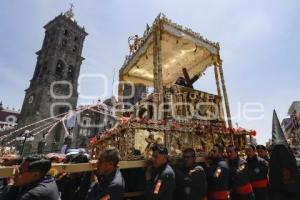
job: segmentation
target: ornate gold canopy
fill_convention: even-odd
[[[144,32],[143,37],[134,36],[129,38],[129,43],[133,38],[133,43],[129,45],[130,55],[126,57],[125,61],[119,72],[119,85],[118,92],[119,94],[118,115],[121,116],[123,107],[123,94],[125,81],[131,84],[142,84],[146,86],[153,86],[154,90],[153,94],[155,97],[152,102],[156,105],[154,119],[161,119],[161,116],[158,116],[160,106],[164,104],[166,92],[179,78],[184,76],[189,83],[194,82],[191,80],[197,80],[209,66],[214,66],[215,75],[217,87],[218,96],[224,99],[224,105],[226,112],[229,127],[232,127],[230,118],[230,113],[227,95],[224,79],[222,65],[222,61],[219,54],[219,44],[210,41],[188,28],[184,28],[168,19],[163,14],[159,14],[151,27],[147,25],[146,31]]]
[[[182,27],[172,22],[162,14],[160,14],[153,23],[152,27],[147,30],[142,38],[138,38],[135,49],[131,55],[127,56],[124,64],[120,71],[120,79],[124,81],[135,83],[139,83],[148,86],[154,86],[155,77],[154,79],[155,69],[154,60],[157,53],[159,53],[160,61],[162,72],[162,82],[164,86],[174,84],[178,78],[183,75],[182,69],[185,67],[190,77],[200,75],[205,71],[207,67],[219,62],[219,47],[218,43],[213,43],[194,32],[190,29]],[[158,38],[160,44],[160,50],[154,47],[156,35],[159,30],[160,34],[160,38]]]

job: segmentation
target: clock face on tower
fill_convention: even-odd
[[[34,98],[34,96],[32,94],[28,99],[28,103],[31,104],[33,102]]]

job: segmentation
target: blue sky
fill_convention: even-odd
[[[226,84],[228,92],[232,115],[239,116],[239,106],[243,108],[247,103],[256,102],[262,104],[264,108],[261,119],[257,120],[249,120],[242,116],[234,119],[234,122],[238,121],[239,125],[249,129],[257,129],[259,143],[264,142],[271,136],[271,127],[272,109],[276,109],[280,119],[286,117],[287,111],[292,101],[299,100],[300,70],[299,52],[300,48],[300,1],[275,1],[212,0],[208,1],[196,0],[191,1],[173,0],[151,0],[146,1],[138,0],[91,0],[87,1],[39,0],[2,0],[0,4],[0,98],[5,106],[21,108],[24,96],[24,91],[28,86],[33,73],[36,61],[35,52],[41,48],[44,33],[43,26],[57,15],[67,10],[71,1],[75,6],[75,18],[79,24],[84,26],[89,34],[86,39],[82,56],[86,58],[81,67],[81,74],[90,73],[97,73],[104,74],[112,80],[113,68],[117,72],[123,62],[128,49],[127,37],[136,34],[142,34],[147,23],[151,24],[159,12],[163,12],[175,22],[190,28],[211,40],[220,42]],[[95,79],[81,83],[81,93],[87,95],[101,96],[104,86],[99,80]],[[207,75],[196,84],[199,88],[214,92],[215,88],[212,73],[208,71]],[[80,98],[79,103],[92,103],[95,99],[84,99]],[[109,84],[109,92],[111,89],[111,82]]]

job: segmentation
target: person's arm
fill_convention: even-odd
[[[229,172],[230,174],[229,169],[227,165],[223,163],[221,163],[214,173],[214,179],[215,183],[219,185],[223,188],[225,188],[229,189],[229,179],[230,177]]]
[[[175,179],[174,174],[170,173],[164,173],[156,183],[155,187],[154,188],[153,195],[153,199],[162,199],[162,197],[168,196],[172,196],[173,193],[175,188]]]
[[[197,197],[198,199],[202,199],[206,194],[207,190],[207,182],[205,173],[203,169],[198,169],[194,171],[190,174],[190,180],[191,180],[190,184],[191,190],[191,199],[195,199]]]
[[[23,194],[18,200],[41,200],[42,198],[40,194],[36,192],[29,191],[29,192]]]
[[[110,181],[108,185],[104,184],[103,184],[101,188],[100,187],[99,198],[96,200],[123,200],[125,185],[124,179],[123,178],[121,174],[122,173],[118,171],[112,181]]]
[[[265,160],[261,160],[260,164],[261,164],[264,175],[268,176],[269,168],[269,163]]]
[[[97,197],[98,197],[98,193],[100,189],[99,184],[98,182],[93,182],[90,187],[87,194],[86,199],[87,200],[98,200]]]
[[[0,191],[0,199],[3,200],[15,200],[19,192],[19,188],[17,186],[11,185],[9,185],[7,186]]]
[[[100,196],[100,200],[122,200],[124,195],[124,189],[123,185],[122,185],[119,183],[115,184],[117,183],[113,183],[108,186],[107,190],[103,191],[103,193],[101,197]]]
[[[145,173],[146,185],[145,192],[146,198],[147,200],[151,200],[153,199],[152,195],[153,197],[153,189],[152,174],[152,170],[153,172],[152,166],[148,166]]]

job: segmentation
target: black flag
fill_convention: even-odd
[[[288,146],[288,144],[282,129],[278,118],[275,109],[273,112],[272,133],[272,144],[275,145],[281,145]]]
[[[270,163],[270,170],[269,174],[270,182],[271,195],[273,200],[300,200],[300,190],[299,192],[300,184],[300,172],[297,166],[295,157],[289,148],[288,144],[281,127],[275,110],[274,110],[273,114],[272,133],[272,147],[273,145]]]

